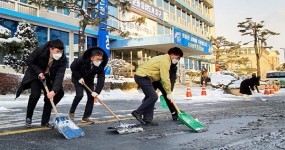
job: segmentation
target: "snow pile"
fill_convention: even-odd
[[[211,85],[215,86],[228,85],[232,83],[237,80],[238,80],[238,75],[237,75],[234,73],[228,71],[226,72],[217,72],[211,75]]]
[[[2,36],[9,37],[11,35],[11,31],[8,29],[0,25],[0,32],[1,38]]]

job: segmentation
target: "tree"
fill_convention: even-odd
[[[259,23],[252,21],[252,18],[246,18],[246,21],[238,23],[238,28],[242,28],[238,31],[242,33],[242,36],[248,35],[254,38],[253,39],[253,40],[256,58],[257,66],[257,76],[259,76],[261,75],[260,68],[260,57],[262,56],[262,52],[267,48],[273,48],[269,46],[267,46],[267,39],[272,35],[279,35],[279,33],[274,32],[267,29],[263,29],[264,25],[263,26],[264,21],[259,22]],[[244,44],[245,45],[246,45],[253,41],[250,41]]]
[[[5,54],[6,53],[13,49],[19,49],[22,45],[22,41],[19,39],[15,37],[12,37],[11,39],[11,31],[8,29],[0,25],[0,46],[1,52],[2,50]]]
[[[104,8],[101,10],[98,9],[98,5],[102,2],[107,1],[118,7],[122,13],[129,12],[131,7],[131,5],[130,1],[126,0],[96,0],[98,1],[92,0],[54,0],[50,1],[42,0],[29,0],[29,4],[34,4],[40,7],[46,7],[44,8],[52,7],[56,7],[59,9],[66,9],[69,11],[76,12],[78,13],[78,17],[82,17],[82,18],[79,23],[79,43],[78,45],[79,55],[83,55],[82,54],[85,48],[84,46],[85,44],[85,30],[88,25],[94,26],[98,26],[101,22],[105,24],[106,20],[110,17],[117,20],[121,22],[134,22],[140,24],[145,22],[145,18],[143,17],[135,18],[132,20],[121,20],[113,15],[107,14],[106,17],[102,18],[99,17],[100,13],[104,13],[107,9],[108,8]],[[108,30],[111,32],[116,31],[123,37],[127,37],[131,33],[128,31],[124,32],[120,29],[107,25],[108,29],[104,29],[104,30]]]
[[[285,63],[282,64],[278,67],[275,69],[278,71],[285,71]]]
[[[4,58],[4,62],[5,64],[10,66],[11,67],[17,72],[21,71],[23,74],[25,71],[26,65],[26,61],[28,58],[30,54],[36,47],[38,43],[37,37],[35,33],[35,28],[29,23],[23,20],[17,27],[17,31],[15,33],[14,37],[19,39],[21,40],[23,45],[22,46],[20,49],[11,49],[8,54]]]
[[[238,43],[231,42],[227,40],[223,36],[219,36],[216,38],[215,38],[211,36],[209,39],[212,45],[213,50],[212,51],[215,57],[215,64],[218,65],[218,64],[222,66],[225,65],[226,57],[225,58],[221,58],[222,55],[228,55],[228,56],[233,54],[240,48],[240,44]]]

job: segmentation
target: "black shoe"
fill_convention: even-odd
[[[26,126],[30,128],[32,123],[32,119],[30,118],[26,118]]]
[[[132,116],[136,118],[141,124],[145,124],[145,123],[142,118],[142,115],[140,114],[135,110],[131,113],[132,115]]]
[[[45,127],[53,129],[54,127],[55,126],[48,123],[44,123],[46,124],[41,124],[42,127]]]
[[[153,121],[154,120],[144,120],[145,124],[143,125],[150,126],[158,126],[158,123]]]
[[[176,112],[175,112],[173,113],[172,114],[172,118],[175,122],[178,118],[178,116]]]

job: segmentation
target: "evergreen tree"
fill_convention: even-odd
[[[35,48],[37,46],[38,42],[35,32],[35,28],[29,23],[23,20],[22,23],[21,21],[17,27],[17,30],[14,36],[15,37],[21,40],[23,44],[23,47],[20,49],[14,49],[10,50],[9,54],[4,57],[4,62],[7,66],[8,65],[18,72],[21,70],[22,73],[24,73],[26,66],[26,61],[28,58],[30,54]]]

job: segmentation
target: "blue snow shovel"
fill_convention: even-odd
[[[65,116],[60,116],[55,105],[53,101],[53,99],[50,99],[51,104],[56,115],[57,116],[53,119],[54,121],[54,123],[59,132],[67,139],[71,139],[80,137],[85,135],[84,131],[75,124],[69,117]],[[43,81],[44,86],[47,93],[49,93],[49,90],[47,86],[45,81]]]

